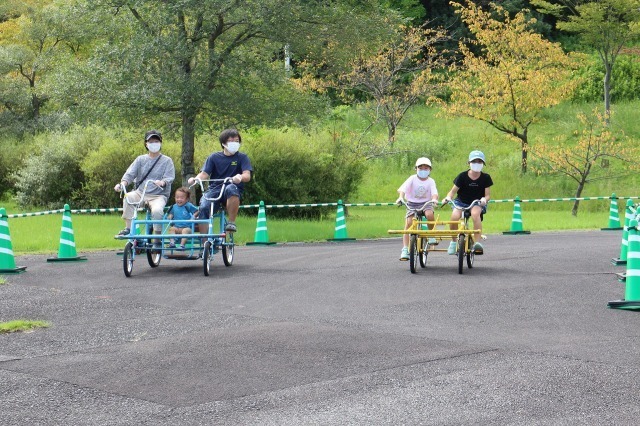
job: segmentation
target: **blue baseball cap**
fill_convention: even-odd
[[[478,159],[482,160],[483,163],[486,164],[485,157],[485,156],[482,151],[477,150],[473,150],[469,155],[468,163],[469,161],[469,163],[476,159]]]

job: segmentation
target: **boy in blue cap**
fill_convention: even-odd
[[[480,243],[482,227],[482,216],[487,210],[487,204],[490,198],[490,188],[493,184],[492,177],[488,174],[481,171],[486,164],[485,156],[481,151],[475,150],[469,154],[468,161],[469,169],[459,174],[453,181],[454,185],[443,201],[445,203],[452,202],[453,197],[457,195],[453,203],[456,207],[465,208],[469,206],[474,200],[480,200],[480,205],[475,205],[471,210],[474,229],[479,231],[473,234],[475,243],[473,249],[476,254],[483,254],[483,247]],[[462,214],[462,210],[454,208],[450,220],[453,221],[459,221]],[[452,255],[456,254],[456,242],[452,241],[449,246],[448,250],[448,254]],[[449,229],[453,230],[457,229],[457,224],[451,224]]]

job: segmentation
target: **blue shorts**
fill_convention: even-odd
[[[469,207],[470,204],[466,203],[463,202],[458,199],[454,199],[456,200],[453,200],[453,204],[457,207],[461,208],[465,208]],[[484,215],[487,211],[487,206],[486,204],[483,206],[479,206],[482,208],[481,213],[481,215]]]
[[[210,219],[210,207],[213,202],[213,214],[217,213],[223,206],[226,206],[226,201],[233,196],[241,197],[241,192],[235,184],[227,184],[223,193],[219,200],[215,201],[207,200],[207,198],[217,198],[220,193],[220,186],[209,188],[200,199],[198,219]]]

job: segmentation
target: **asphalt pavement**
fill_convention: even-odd
[[[488,236],[485,255],[476,257],[474,267],[458,274],[455,255],[431,253],[426,268],[410,274],[408,262],[399,262],[400,239],[237,247],[233,266],[227,268],[217,255],[209,277],[204,276],[201,261],[163,260],[158,268],[150,268],[144,256],[136,257],[132,278],[124,277],[121,257],[114,252],[86,253],[87,262],[46,263],[47,256],[18,256],[15,263],[28,267],[24,274],[5,276],[7,283],[0,286],[0,322],[16,319],[47,320],[52,326],[27,333],[0,334],[0,425],[550,425],[636,425],[640,420],[640,312],[608,309],[606,302],[624,298],[625,284],[618,281],[615,274],[626,270],[609,262],[620,254],[621,232],[593,231]]]

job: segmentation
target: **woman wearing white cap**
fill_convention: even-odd
[[[474,250],[476,254],[483,254],[483,247],[479,242],[481,238],[482,230],[482,216],[487,210],[487,204],[490,198],[490,187],[494,184],[489,174],[482,172],[485,162],[485,156],[481,151],[475,150],[469,154],[468,162],[469,169],[459,174],[453,181],[454,185],[442,202],[451,202],[453,198],[457,193],[457,197],[453,202],[455,206],[462,208],[467,208],[474,200],[480,200],[480,205],[475,205],[471,210],[471,217],[473,221],[474,229],[479,231],[474,234]],[[458,209],[453,209],[450,221],[459,221],[463,211]],[[452,241],[449,246],[448,253],[452,255],[456,254],[456,242]],[[449,229],[456,230],[458,225],[455,224],[451,224]]]
[[[415,162],[416,174],[410,176],[398,189],[399,197],[396,202],[405,204],[407,208],[405,220],[405,230],[411,226],[415,211],[422,208],[426,201],[433,200],[437,202],[438,198],[438,194],[435,182],[430,176],[432,165],[430,160],[425,157],[421,157]],[[403,246],[399,260],[406,261],[410,259],[408,248],[410,238],[409,234],[403,234]],[[427,206],[424,211],[426,218],[430,221],[434,221],[434,215],[433,206]],[[435,244],[435,239],[429,239],[428,244]]]

